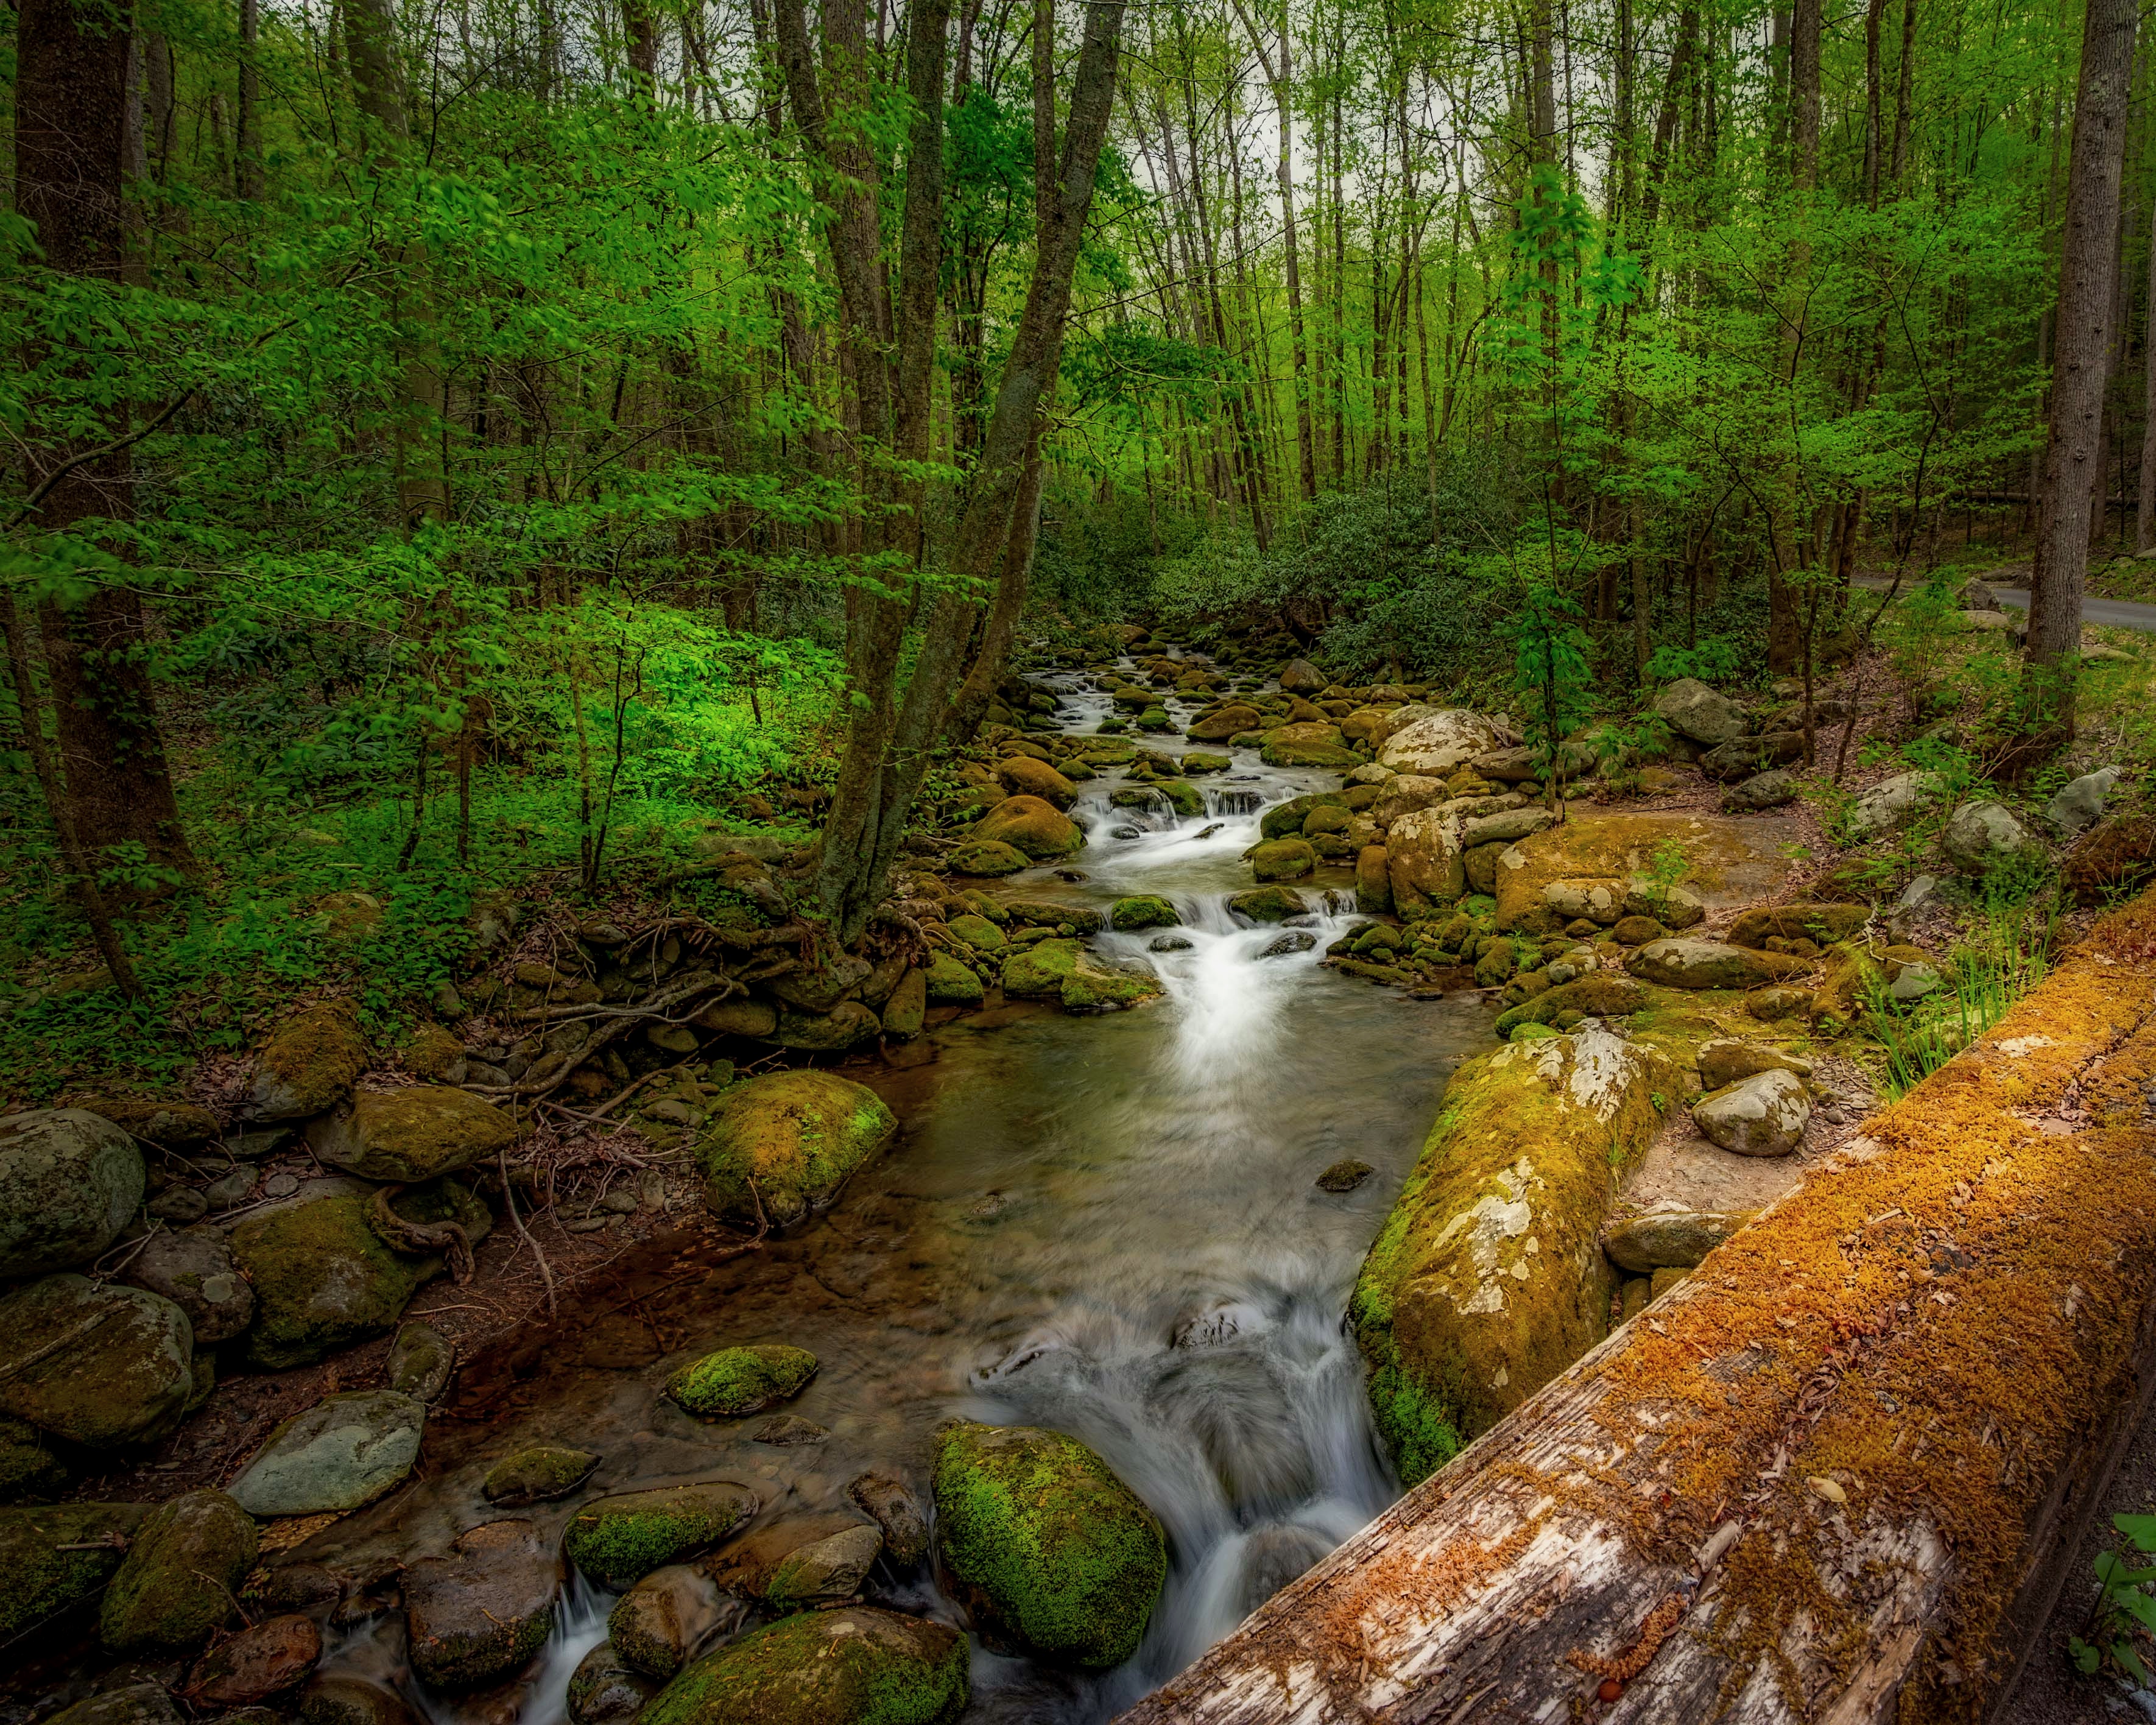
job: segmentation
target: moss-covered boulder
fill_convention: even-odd
[[[384,1495],[408,1475],[418,1454],[426,1417],[425,1404],[399,1391],[381,1389],[329,1395],[275,1427],[232,1486],[232,1497],[250,1514],[260,1517],[300,1516],[355,1509]]]
[[[1640,979],[1666,987],[1692,990],[1747,988],[1779,982],[1809,968],[1804,961],[1779,954],[1697,938],[1671,937],[1652,942],[1626,956],[1626,968]]]
[[[1011,795],[1032,797],[1048,803],[1058,809],[1067,809],[1076,797],[1076,788],[1071,781],[1049,762],[1020,754],[1009,757],[997,764],[996,776],[1003,788]]]
[[[1337,726],[1331,722],[1306,721],[1277,726],[1265,732],[1260,747],[1260,757],[1269,765],[1279,768],[1306,768],[1349,769],[1361,764],[1361,758],[1348,747]]]
[[[254,1313],[254,1288],[239,1273],[225,1239],[213,1230],[167,1230],[152,1234],[126,1264],[122,1274],[127,1282],[173,1301],[187,1315],[196,1349],[228,1340],[245,1332]]]
[[[258,1554],[254,1522],[233,1497],[214,1490],[198,1490],[162,1504],[143,1522],[106,1591],[100,1609],[100,1635],[106,1651],[121,1655],[180,1652],[197,1648],[233,1614],[237,1591]]]
[[[830,1203],[850,1176],[880,1151],[896,1132],[896,1118],[873,1091],[830,1072],[807,1069],[767,1074],[737,1086],[722,1098],[695,1152],[705,1178],[706,1202],[714,1214],[726,1218],[753,1217],[759,1209],[773,1226],[788,1226]]]
[[[814,1353],[785,1344],[758,1344],[722,1349],[704,1356],[678,1369],[668,1380],[665,1394],[686,1412],[709,1418],[737,1418],[772,1407],[799,1394],[817,1373],[819,1363]]]
[[[139,1681],[98,1691],[49,1716],[44,1725],[180,1725],[181,1717],[167,1690],[155,1681]]]
[[[720,1624],[726,1605],[711,1576],[693,1565],[673,1564],[654,1571],[637,1583],[619,1602],[608,1619],[608,1639],[617,1656],[634,1671],[663,1681],[674,1676],[696,1646]]]
[[[153,1440],[178,1424],[194,1387],[191,1329],[185,1314],[172,1302],[146,1291],[110,1284],[100,1286],[75,1274],[46,1277],[0,1299],[0,1410],[55,1436],[95,1449],[111,1449]]]
[[[31,1111],[0,1118],[0,1281],[28,1278],[85,1264],[106,1250],[142,1201],[146,1177],[142,1156],[128,1132],[100,1115],[78,1107]]]
[[[1708,908],[1753,901],[1779,894],[1792,866],[1779,848],[1784,834],[1771,819],[1681,813],[1603,814],[1572,814],[1562,823],[1516,842],[1502,853],[1497,870],[1496,922],[1502,930],[1518,927],[1543,908],[1545,886],[1558,880],[1597,879],[1630,883],[1617,907],[1618,914],[1647,913],[1672,928],[1685,927]],[[1661,907],[1639,877],[1662,859],[1681,858],[1686,873]]]
[[[1467,888],[1460,819],[1447,808],[1440,805],[1404,814],[1392,822],[1386,838],[1387,875],[1395,910],[1404,916],[1456,902]]]
[[[305,1118],[324,1111],[341,1101],[369,1063],[369,1052],[352,1003],[341,1000],[319,1004],[285,1021],[259,1052],[246,1110],[255,1119],[268,1121]]]
[[[1261,842],[1251,850],[1250,858],[1255,877],[1261,884],[1301,879],[1316,871],[1317,855],[1309,843],[1299,838],[1285,838]]]
[[[518,1136],[515,1122],[505,1111],[461,1089],[439,1085],[422,1085],[356,1094],[351,1103],[310,1122],[308,1142],[319,1162],[359,1177],[388,1183],[422,1183],[493,1158]]]
[[[0,1417],[0,1504],[47,1502],[63,1495],[69,1481],[69,1469],[54,1448],[54,1441],[23,1421]]]
[[[952,917],[946,925],[952,935],[982,953],[1001,952],[1008,943],[1008,938],[998,926],[984,916],[968,913]]]
[[[506,1676],[521,1668],[546,1642],[552,1625],[557,1572],[552,1557],[530,1521],[515,1518],[480,1524],[459,1535],[444,1554],[421,1558],[406,1568],[403,1581],[408,1654],[413,1670],[424,1681],[439,1689],[469,1689]]]
[[[1190,819],[1202,818],[1207,814],[1205,794],[1200,788],[1178,778],[1159,780],[1155,787],[1180,817]]]
[[[1138,1647],[1166,1577],[1166,1546],[1160,1524],[1143,1502],[1088,1447],[1062,1434],[1037,1428],[1004,1428],[967,1423],[947,1427],[939,1436],[933,1478],[939,1566],[947,1584],[985,1639],[1055,1661],[1097,1670],[1121,1664]]]
[[[1487,720],[1469,710],[1403,707],[1393,715],[1377,760],[1400,773],[1442,778],[1498,745],[1496,732]]]
[[[1823,947],[1845,939],[1864,927],[1872,914],[1869,905],[1833,902],[1805,902],[1755,906],[1739,914],[1724,937],[1733,946],[1763,950],[1771,938],[1810,939]]]
[[[1186,734],[1191,740],[1199,742],[1222,742],[1260,727],[1264,717],[1255,708],[1242,702],[1231,702],[1216,709],[1191,724]]]
[[[1310,814],[1322,807],[1334,807],[1345,810],[1347,805],[1342,793],[1324,792],[1298,796],[1265,809],[1260,818],[1260,837],[1266,839],[1301,835]]]
[[[149,1504],[92,1502],[0,1509],[0,1638],[12,1642],[26,1630],[96,1595],[121,1565],[128,1538],[151,1512]]]
[[[1501,1037],[1508,1037],[1517,1026],[1527,1024],[1550,1025],[1568,1014],[1616,1020],[1643,1009],[1649,1001],[1648,991],[1633,978],[1614,971],[1599,970],[1551,988],[1507,1009],[1496,1020],[1495,1033]]]
[[[1082,943],[1074,939],[1050,938],[1039,941],[1012,954],[1004,963],[1001,982],[1005,994],[1014,999],[1053,999],[1067,1011],[1082,1012],[1135,1005],[1158,995],[1160,987],[1150,978],[1095,965]]]
[[[972,835],[977,842],[1005,844],[1036,862],[1057,860],[1078,850],[1084,843],[1083,834],[1073,821],[1049,802],[1037,797],[1020,795],[1006,798],[975,824]]]
[[[1182,919],[1175,906],[1166,899],[1156,895],[1139,895],[1116,900],[1109,913],[1110,926],[1120,932],[1136,932],[1155,927],[1180,926]]]
[[[1361,1268],[1349,1313],[1370,1370],[1368,1389],[1377,1425],[1405,1482],[1424,1478],[1602,1338],[1609,1301],[1599,1240],[1620,1175],[1644,1152],[1678,1085],[1677,1068],[1663,1055],[1599,1027],[1512,1045],[1456,1070],[1419,1160]]]
[[[612,1496],[585,1505],[571,1518],[562,1534],[562,1553],[583,1575],[609,1592],[624,1593],[651,1572],[707,1550],[752,1519],[761,1505],[757,1493],[743,1485],[725,1481]]]
[[[978,975],[947,952],[933,950],[925,973],[927,1002],[932,1005],[973,1006],[981,1004],[986,989]]]
[[[561,1498],[575,1491],[593,1471],[602,1458],[597,1454],[563,1445],[542,1445],[522,1450],[493,1465],[483,1479],[481,1491],[487,1502],[506,1509]]]
[[[1009,843],[977,838],[954,849],[947,857],[947,865],[954,874],[993,879],[1016,873],[1032,865],[1028,855]]]
[[[640,1713],[638,1725],[951,1725],[969,1701],[969,1655],[964,1637],[942,1625],[870,1607],[854,1607],[788,1617],[709,1654],[685,1668]]]
[[[1306,901],[1291,887],[1273,885],[1242,891],[1231,896],[1227,903],[1232,913],[1257,923],[1276,923],[1291,916],[1306,914],[1310,908]]]
[[[393,1328],[417,1289],[442,1271],[439,1255],[407,1255],[382,1238],[368,1219],[374,1192],[352,1180],[319,1182],[289,1203],[254,1213],[240,1221],[228,1236],[233,1259],[255,1290],[256,1320],[247,1337],[249,1361],[270,1370],[301,1365]],[[457,1224],[474,1245],[485,1238],[493,1219],[485,1204],[453,1178],[398,1194],[390,1206],[405,1221],[428,1224]]]

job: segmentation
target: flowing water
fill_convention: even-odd
[[[1139,1656],[1117,1672],[1083,1678],[976,1649],[972,1721],[1101,1721],[1165,1679],[1393,1500],[1398,1488],[1370,1430],[1358,1356],[1342,1317],[1358,1262],[1413,1161],[1451,1065],[1488,1040],[1489,1009],[1471,995],[1420,1002],[1318,967],[1325,944],[1353,922],[1351,895],[1308,891],[1307,948],[1281,952],[1282,928],[1238,927],[1225,899],[1245,887],[1260,809],[1337,777],[1265,768],[1246,749],[1207,783],[1207,815],[1111,806],[1120,769],[1084,784],[1074,813],[1090,833],[1070,880],[1033,870],[999,890],[1099,907],[1129,893],[1159,893],[1179,909],[1181,949],[1152,952],[1161,932],[1099,936],[1099,952],[1157,973],[1166,998],[1137,1010],[1081,1019],[1024,1005],[955,1019],[882,1063],[844,1068],[884,1094],[906,1127],[899,1143],[813,1226],[753,1254],[719,1261],[694,1230],[653,1244],[559,1323],[467,1369],[429,1430],[425,1482],[321,1537],[326,1562],[433,1550],[487,1513],[475,1485],[490,1462],[532,1440],[571,1441],[606,1455],[594,1484],[610,1492],[719,1476],[752,1484],[767,1505],[751,1537],[783,1544],[855,1519],[843,1489],[864,1470],[899,1475],[923,1491],[934,1425],[949,1416],[1053,1426],[1091,1445],[1158,1515],[1170,1538],[1172,1573]],[[754,1440],[762,1420],[702,1425],[657,1395],[670,1369],[711,1348],[765,1340],[809,1348],[823,1369],[788,1411],[829,1430],[826,1440],[789,1446]],[[519,1690],[477,1706],[415,1696],[432,1717],[558,1725],[569,1671],[603,1635],[604,1594],[565,1594],[552,1645]],[[873,1599],[956,1622],[928,1577],[877,1572]],[[336,1657],[364,1669],[397,1659],[398,1626],[387,1615],[361,1626]],[[1109,700],[1069,676],[1050,680],[1067,730],[1096,730]],[[1317,1190],[1317,1173],[1349,1156],[1377,1171],[1349,1194]],[[560,1504],[528,1512],[551,1529],[567,1514]],[[1178,753],[1180,737],[1137,744]]]

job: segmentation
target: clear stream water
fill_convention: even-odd
[[[997,890],[1098,906],[1132,892],[1160,893],[1178,906],[1187,950],[1150,953],[1153,933],[1099,937],[1105,957],[1155,969],[1166,998],[1141,1009],[1084,1019],[1024,1005],[956,1019],[903,1050],[844,1069],[884,1093],[905,1125],[901,1140],[814,1225],[747,1256],[711,1264],[688,1232],[648,1247],[557,1325],[469,1367],[429,1429],[424,1483],[322,1536],[325,1562],[408,1557],[490,1516],[476,1486],[489,1463],[532,1440],[574,1442],[607,1456],[593,1483],[608,1492],[720,1477],[750,1483],[766,1505],[749,1537],[782,1546],[855,1519],[844,1487],[864,1470],[901,1476],[924,1497],[933,1426],[949,1416],[1053,1426],[1091,1445],[1161,1517],[1172,1548],[1171,1575],[1140,1654],[1118,1671],[1081,1677],[975,1648],[971,1721],[1104,1721],[1181,1667],[1398,1495],[1369,1425],[1359,1358],[1341,1319],[1358,1263],[1414,1157],[1451,1066],[1487,1043],[1490,1010],[1471,994],[1424,1002],[1318,968],[1323,946],[1353,920],[1339,891],[1309,925],[1312,949],[1266,957],[1281,930],[1236,927],[1224,901],[1245,887],[1261,809],[1337,777],[1270,768],[1240,750],[1230,771],[1208,778],[1208,816],[1111,808],[1119,769],[1085,784],[1073,814],[1089,830],[1077,883],[1033,870]],[[786,1410],[830,1429],[827,1441],[781,1448],[751,1440],[761,1420],[707,1426],[682,1415],[657,1394],[671,1368],[712,1348],[769,1340],[808,1347],[822,1360],[819,1376]],[[572,1582],[542,1661],[511,1692],[453,1703],[407,1690],[434,1721],[559,1725],[569,1673],[603,1635],[608,1599]],[[400,1623],[387,1615],[352,1632],[330,1661],[390,1677],[401,1670]],[[870,1584],[872,1600],[957,1622],[927,1574],[894,1575],[883,1565]],[[1071,675],[1050,679],[1065,729],[1095,731],[1110,700]],[[1351,1194],[1319,1192],[1316,1173],[1351,1155],[1377,1172]],[[526,1511],[551,1531],[570,1505]],[[1138,745],[1178,754],[1180,735]]]

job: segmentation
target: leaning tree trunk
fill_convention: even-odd
[[[180,821],[147,664],[150,649],[142,606],[132,589],[101,584],[80,603],[48,598],[37,608],[57,741],[53,814],[57,829],[79,842],[82,866],[96,869],[136,853],[153,867],[192,872],[195,865]],[[69,0],[26,0],[18,15],[16,95],[16,208],[35,226],[47,270],[116,285],[121,280],[126,241],[125,207],[130,38],[109,18]],[[124,407],[95,430],[46,447],[33,459],[31,504],[17,520],[36,532],[64,534],[99,519],[123,521],[132,516],[131,464],[123,445],[128,432]],[[43,726],[32,689],[23,688],[25,726]]]
[[[2072,675],[2077,665],[2094,475],[2103,457],[2102,416],[2113,309],[2126,128],[2138,14],[2132,0],[2089,0],[2070,160],[2049,430],[2025,678],[2025,727],[2040,738],[2070,738],[2074,721]]]

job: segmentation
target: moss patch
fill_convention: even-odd
[[[896,1119],[873,1091],[830,1072],[804,1069],[766,1075],[737,1086],[723,1097],[695,1153],[706,1178],[706,1202],[715,1214],[734,1219],[752,1219],[758,1209],[773,1224],[785,1225],[829,1203],[849,1177],[881,1149],[896,1132]]]
[[[639,1725],[947,1725],[963,1711],[969,1698],[968,1648],[963,1636],[942,1625],[868,1607],[791,1616],[709,1654],[686,1667],[639,1715]]]
[[[815,1374],[819,1363],[814,1353],[783,1344],[761,1344],[721,1350],[699,1358],[671,1375],[665,1394],[686,1411],[706,1417],[732,1418],[759,1411],[798,1394]]]
[[[729,1481],[609,1497],[584,1506],[570,1521],[562,1535],[563,1554],[586,1576],[610,1592],[624,1592],[651,1571],[704,1551],[755,1516],[760,1502],[755,1492]]]
[[[119,1654],[184,1651],[198,1646],[233,1613],[236,1590],[257,1556],[257,1536],[254,1521],[233,1499],[219,1491],[191,1491],[159,1507],[142,1525],[105,1595],[100,1611],[100,1638],[108,1651]]]
[[[1051,1660],[1100,1670],[1121,1663],[1137,1650],[1166,1575],[1166,1547],[1161,1527],[1149,1510],[1091,1450],[1060,1433],[963,1423],[941,1434],[934,1471],[937,1548],[942,1571],[982,1634]]]
[[[121,1540],[132,1532],[150,1513],[150,1506],[134,1503],[91,1503],[0,1509],[0,1637],[11,1638],[77,1604],[93,1597],[120,1567],[125,1550]]]

